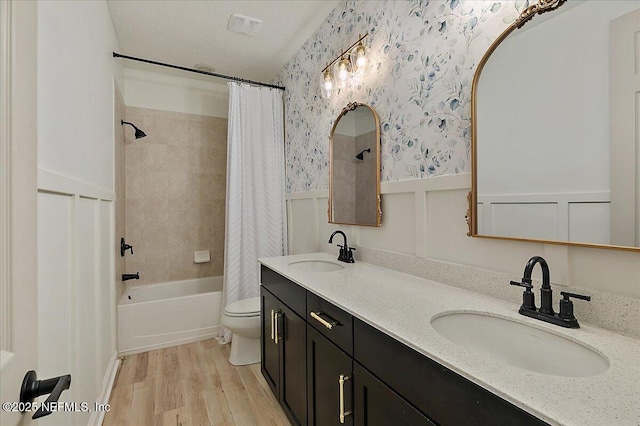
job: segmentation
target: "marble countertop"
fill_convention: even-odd
[[[640,425],[640,340],[584,324],[578,329],[567,329],[522,316],[517,311],[521,300],[509,303],[468,291],[362,262],[351,264],[336,262],[335,256],[324,253],[262,258],[259,262],[336,305],[360,319],[474,382],[549,423],[560,425]],[[430,325],[431,318],[445,311],[468,311],[481,312],[504,317],[581,342],[595,349],[608,359],[610,366],[606,372],[592,377],[560,377],[528,371],[499,362],[489,356],[467,349],[448,340],[436,332]],[[345,268],[332,272],[303,272],[290,267],[291,263],[305,260],[320,260],[340,263]],[[575,315],[580,321],[580,311]]]

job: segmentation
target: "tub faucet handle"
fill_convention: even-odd
[[[122,257],[124,257],[126,251],[129,250],[133,256],[133,249],[132,245],[126,244],[124,236],[122,239],[121,237],[121,242],[120,252]]]

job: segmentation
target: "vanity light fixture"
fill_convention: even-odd
[[[333,92],[335,88],[345,88],[349,84],[363,77],[366,68],[368,48],[363,44],[363,40],[368,36],[368,33],[360,36],[358,40],[350,46],[328,64],[322,71],[320,81],[322,98],[329,99],[333,96]]]

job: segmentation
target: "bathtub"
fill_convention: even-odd
[[[117,307],[117,346],[120,355],[128,355],[216,337],[220,323],[221,313],[223,277],[219,276],[157,284],[128,287]]]

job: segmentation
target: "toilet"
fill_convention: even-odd
[[[222,317],[222,325],[233,333],[229,362],[234,365],[244,365],[258,363],[261,361],[260,341],[260,297],[255,297],[237,301],[232,303],[225,307]]]

